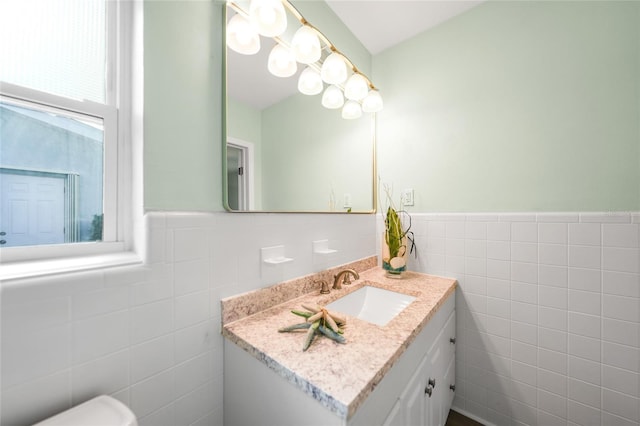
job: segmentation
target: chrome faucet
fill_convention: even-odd
[[[356,280],[359,279],[359,274],[355,270],[351,269],[344,269],[334,276],[334,280],[333,289],[342,289],[342,284],[348,285],[352,283],[349,277],[350,273]]]

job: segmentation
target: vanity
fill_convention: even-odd
[[[374,257],[324,272],[222,300],[224,347],[224,425],[444,425],[455,390],[455,280],[412,272],[400,279],[387,278]],[[307,351],[301,350],[307,332],[278,333],[279,328],[304,321],[290,311],[302,309],[302,304],[327,305],[363,288],[371,287],[409,296],[412,301],[383,326],[349,315],[344,333],[346,344],[339,344],[325,337],[317,337]],[[320,294],[320,280],[331,281],[335,273],[346,268],[352,268],[359,272],[359,279],[328,294]]]
[[[228,426],[273,425],[443,425],[455,392],[455,280],[409,272],[401,279],[386,278],[375,256],[359,261],[222,300],[222,332],[224,336],[224,424]],[[262,32],[258,43],[245,43],[258,35],[247,32],[242,43],[238,23],[251,14],[251,3],[246,0],[234,0],[225,4],[226,40],[225,70],[226,120],[223,154],[223,204],[230,212],[298,212],[368,214],[376,212],[376,181],[375,108],[365,107],[365,99],[378,91],[365,75],[371,68],[371,55],[324,2],[286,1],[284,17],[279,10],[273,10],[278,22],[288,21],[287,30],[276,36]],[[348,315],[344,333],[345,345],[319,335],[305,352],[306,330],[280,334],[277,329],[305,321],[290,312],[306,305],[326,306],[335,303],[327,308]],[[322,26],[320,57],[292,67],[293,73],[266,72],[272,53],[283,44],[293,45],[299,30],[309,25],[317,30]],[[323,76],[323,68],[337,56],[337,63],[348,64],[350,76],[343,76],[346,98],[342,114],[324,101],[325,96],[341,84]],[[346,269],[356,270],[360,277],[351,284],[322,295],[320,281],[332,284],[334,275]],[[298,83],[303,75],[319,71],[321,96],[313,96]],[[346,93],[346,86],[355,76],[369,80],[362,97]],[[290,260],[281,254],[266,259],[262,260],[270,267]],[[347,103],[366,113],[359,118],[345,114]],[[344,310],[360,302],[370,308],[368,313]],[[314,256],[324,257],[334,250],[325,249],[314,249]],[[336,55],[339,47],[350,54]],[[259,22],[259,13],[251,18]]]

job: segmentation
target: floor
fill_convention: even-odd
[[[482,424],[463,415],[455,411],[451,410],[449,413],[445,426],[482,426]]]

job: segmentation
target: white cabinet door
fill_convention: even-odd
[[[402,405],[401,410],[403,411],[404,425],[426,425],[425,397],[426,377],[426,371],[428,364],[427,357],[423,358],[411,379],[407,387],[400,398]]]
[[[444,353],[441,341],[443,330],[441,330],[434,342],[432,346],[427,353],[426,357],[428,361],[427,363],[428,367],[426,373],[427,377],[426,382],[426,387],[430,389],[430,394],[427,393],[426,398],[427,426],[438,426],[443,425],[442,416],[442,388],[444,376],[443,365]]]
[[[385,420],[382,426],[404,426],[403,418],[403,414],[401,401],[402,400],[398,399],[391,410],[389,414]]]
[[[456,326],[455,319],[455,311],[454,311],[445,325],[442,337],[442,344],[446,351],[443,384],[443,393],[445,393],[443,400],[444,417],[447,416],[453,401],[455,389],[455,337]]]
[[[441,336],[440,341],[445,351],[445,355],[446,363],[448,363],[450,359],[454,358],[455,352],[455,334],[456,330],[455,315],[455,310],[449,317],[443,328],[443,332]]]
[[[449,362],[449,364],[445,370],[443,387],[443,391],[445,394],[443,403],[444,415],[447,416],[452,404],[454,396],[455,390],[455,359],[452,358]]]
[[[451,341],[455,336],[455,310],[448,317],[445,323],[427,353],[426,357],[428,361],[426,386],[431,389],[431,395],[427,394],[426,406],[427,418],[427,425],[432,426],[443,426],[447,418],[452,399],[452,392],[449,386],[453,380],[451,373],[455,367],[451,365],[455,363],[455,346]]]

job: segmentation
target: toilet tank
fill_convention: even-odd
[[[109,396],[102,395],[80,404],[34,425],[35,426],[138,426],[136,418],[132,411],[125,405],[121,402]]]

